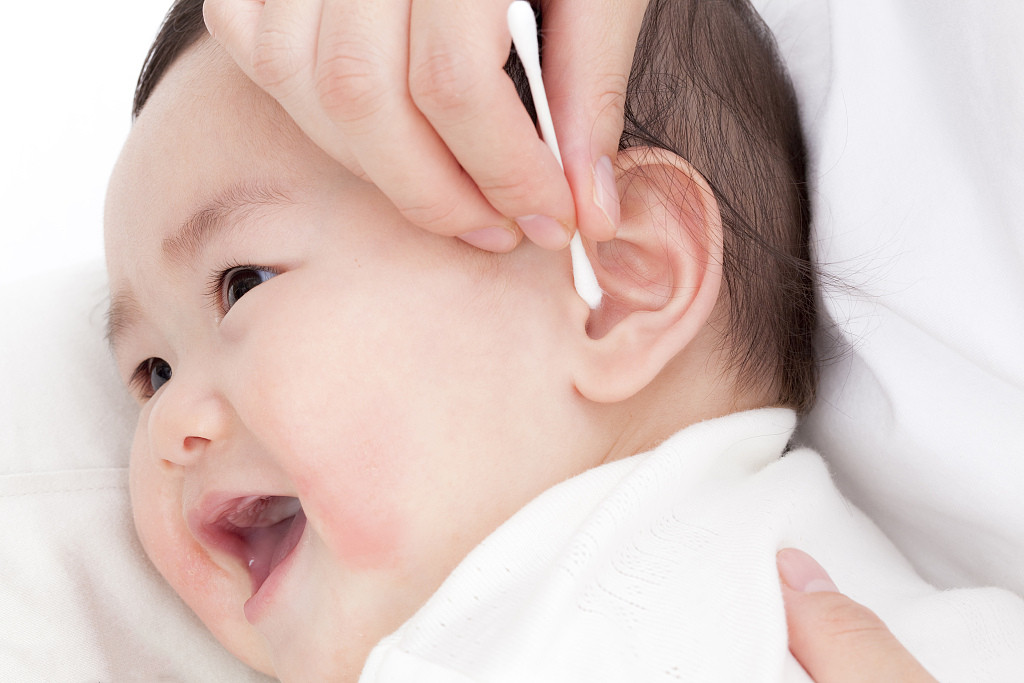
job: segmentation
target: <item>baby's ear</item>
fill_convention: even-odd
[[[621,225],[613,241],[591,244],[587,249],[604,295],[601,306],[590,314],[585,338],[581,335],[573,376],[578,392],[593,401],[615,402],[627,399],[648,385],[677,354],[686,349],[706,326],[718,301],[722,280],[723,231],[718,204],[707,182],[688,162],[667,150],[638,146],[618,153],[618,184],[621,200]]]

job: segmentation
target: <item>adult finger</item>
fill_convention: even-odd
[[[795,549],[784,549],[777,554],[777,562],[786,609],[790,651],[816,683],[865,683],[883,680],[900,681],[906,683],[936,683],[934,679],[896,639],[881,620],[872,611],[841,594],[822,567],[807,554]]]
[[[409,220],[435,233],[457,235],[480,230],[503,238],[500,250],[512,249],[519,237],[511,221],[491,206],[424,116],[416,108],[408,90],[409,9],[405,3],[386,2],[336,3],[325,4],[319,37],[316,86],[320,104],[340,130],[353,154],[369,177]]]
[[[508,0],[453,4],[450,0],[419,0],[412,5],[410,36],[409,87],[414,102],[491,205],[504,215],[514,217],[530,239],[541,246],[554,249],[565,247],[575,229],[575,214],[569,186],[554,155],[541,140],[510,79],[502,71],[512,45],[506,19]]]
[[[205,0],[204,15],[211,34],[236,62],[247,76],[278,101],[301,129],[333,158],[358,176],[365,178],[363,171],[349,149],[346,141],[319,104],[315,86],[316,51],[323,0]]]
[[[571,186],[580,230],[585,235],[598,241],[612,238],[619,223],[619,199],[613,167],[623,126],[625,94],[637,40],[648,0],[543,0],[544,74],[555,126],[561,149],[566,175]]]
[[[256,39],[257,31],[264,8],[264,0],[205,0],[203,4],[203,14],[205,23],[209,32],[221,45],[251,79],[255,80],[251,63],[252,52]]]
[[[496,252],[513,248],[521,236],[508,220],[497,214],[478,192],[433,131],[409,123],[418,117],[405,88],[405,68],[387,68],[402,64],[405,53],[408,8],[398,3],[349,3],[318,0],[207,0],[207,21],[212,33],[252,79],[274,97],[316,144],[358,176],[375,183],[410,220],[436,232],[448,234],[469,231],[465,241]],[[375,93],[391,94],[391,108],[375,108]],[[473,231],[490,223],[501,227]],[[367,171],[360,157],[370,161]],[[373,125],[359,129],[364,120]]]
[[[323,0],[204,0],[204,18],[209,31],[251,80],[277,99],[290,99],[295,91],[307,89],[315,62],[316,40]]]

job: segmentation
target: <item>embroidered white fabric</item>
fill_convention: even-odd
[[[925,583],[877,528],[837,492],[822,459],[810,449],[797,449],[780,458],[795,425],[795,414],[785,409],[764,409],[722,417],[688,427],[651,452],[591,470],[549,490],[521,510],[471,552],[421,610],[373,651],[359,683],[573,681],[808,681],[790,653],[774,555],[781,547],[800,547],[818,558],[845,592],[875,611],[931,673],[942,681],[1015,681],[1024,667],[1024,600],[1009,591],[993,589],[938,590]]]

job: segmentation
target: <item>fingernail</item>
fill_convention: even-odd
[[[571,233],[564,224],[550,217],[542,215],[527,215],[516,218],[516,222],[531,241],[544,248],[554,250],[561,249],[568,245],[571,237]]]
[[[809,555],[799,550],[791,548],[787,548],[777,552],[777,565],[780,576],[785,584],[793,590],[804,593],[825,592],[839,592],[837,588],[825,570]]]
[[[610,157],[606,155],[601,157],[594,166],[594,201],[604,214],[612,228],[613,232],[618,230],[620,219],[620,201],[613,168]]]
[[[484,250],[495,252],[509,252],[516,246],[516,234],[512,229],[500,226],[493,227],[481,228],[459,236],[464,241],[471,245]]]

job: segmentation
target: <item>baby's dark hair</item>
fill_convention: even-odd
[[[747,0],[651,0],[641,29],[627,89],[620,149],[643,145],[667,149],[689,161],[705,178],[713,191],[722,214],[724,233],[724,276],[729,305],[729,330],[724,332],[728,351],[742,388],[767,390],[770,402],[806,413],[814,399],[817,376],[813,339],[817,322],[814,268],[809,253],[810,214],[806,183],[805,152],[795,95],[770,33]],[[144,63],[135,94],[132,116],[137,116],[165,72],[181,53],[205,35],[201,0],[175,0]],[[510,58],[507,70],[532,114],[526,79],[516,60]]]
[[[640,145],[664,147],[690,162],[705,178],[715,194],[722,216],[724,235],[724,275],[729,304],[729,328],[725,340],[740,383],[747,388],[766,387],[773,402],[806,413],[814,401],[818,370],[813,343],[817,325],[815,269],[810,254],[810,209],[806,179],[806,156],[795,92],[775,47],[774,37],[747,0],[651,0],[640,36],[627,89],[624,130],[619,149]]]

